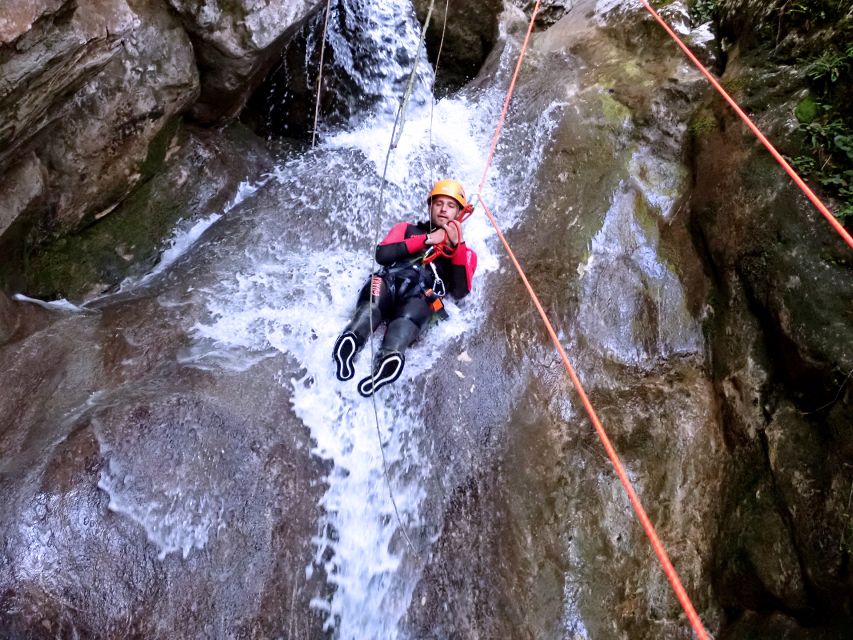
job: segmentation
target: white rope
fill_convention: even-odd
[[[324,55],[329,18],[330,12],[331,0],[327,0],[321,48],[317,87],[313,129],[312,130],[312,148],[315,146],[317,131],[322,84],[324,60]]]

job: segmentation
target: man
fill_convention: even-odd
[[[476,254],[465,245],[458,217],[467,204],[462,184],[454,180],[441,180],[436,183],[427,198],[431,220],[414,224],[402,222],[394,226],[376,250],[376,260],[382,267],[361,290],[353,317],[335,344],[333,353],[338,380],[346,381],[354,376],[353,359],[370,336],[370,330],[386,324],[386,332],[375,361],[372,374],[358,383],[358,392],[366,397],[399,378],[405,363],[404,352],[433,317],[447,317],[441,299],[447,292],[458,300],[470,292],[477,259]]]

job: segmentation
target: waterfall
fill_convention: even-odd
[[[420,87],[408,113],[405,133],[389,164],[383,211],[377,210],[381,177],[393,125],[393,115],[420,36],[408,1],[384,4],[352,2],[353,10],[342,23],[354,34],[329,33],[339,59],[353,61],[338,48],[369,40],[372,73],[354,72],[368,90],[386,98],[355,127],[330,132],[316,149],[278,165],[258,194],[265,202],[239,224],[252,226],[251,239],[216,289],[204,292],[210,319],[195,326],[196,344],[187,352],[187,364],[242,367],[233,360],[234,352],[274,349],[294,359],[296,373],[280,371],[280,382],[296,414],[310,430],[317,455],[332,463],[322,504],[326,516],[317,526],[315,563],[305,569],[308,575],[321,566],[334,588],[330,599],[316,598],[312,605],[326,614],[326,626],[340,638],[396,638],[430,544],[440,532],[440,522],[428,521],[421,508],[434,470],[417,445],[434,398],[429,397],[433,360],[446,351],[463,352],[467,333],[474,331],[485,314],[483,286],[499,261],[486,217],[479,210],[465,226],[466,243],[478,253],[479,265],[472,294],[461,303],[447,302],[450,319],[426,331],[407,353],[407,364],[400,380],[377,394],[376,405],[358,395],[354,382],[337,382],[331,360],[332,345],[353,310],[357,292],[371,272],[374,234],[384,235],[398,220],[416,221],[427,218],[426,195],[433,181],[448,176],[464,182],[470,194],[478,183],[503,94],[500,88],[441,100],[432,108],[427,91],[432,73],[424,59],[419,62]],[[488,201],[509,228],[528,204],[520,186],[532,176],[554,120],[553,109],[545,109],[539,121],[507,129],[514,166],[512,175],[491,175]],[[356,362],[356,381],[370,372],[370,349],[367,345]]]

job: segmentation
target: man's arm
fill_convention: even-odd
[[[376,248],[376,261],[384,267],[410,258],[426,250],[426,234],[413,235],[407,238],[406,233],[409,226],[405,221],[394,226],[385,238]]]
[[[465,297],[471,290],[473,277],[477,264],[477,257],[475,252],[467,247],[463,241],[457,247],[451,259],[451,283],[449,292],[454,298],[459,299]]]

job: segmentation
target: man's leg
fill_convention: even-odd
[[[370,396],[380,388],[397,380],[402,372],[405,364],[405,351],[418,336],[422,328],[430,318],[432,312],[426,301],[421,295],[407,300],[399,311],[400,315],[389,322],[382,346],[379,351],[372,375],[365,378],[358,383],[358,392],[364,396]]]
[[[383,321],[382,310],[390,305],[390,295],[383,279],[375,275],[363,288],[360,294],[353,317],[337,340],[333,350],[333,356],[336,366],[336,375],[339,380],[343,381],[351,379],[354,375],[354,358],[366,341],[370,334],[371,326],[375,330]]]

